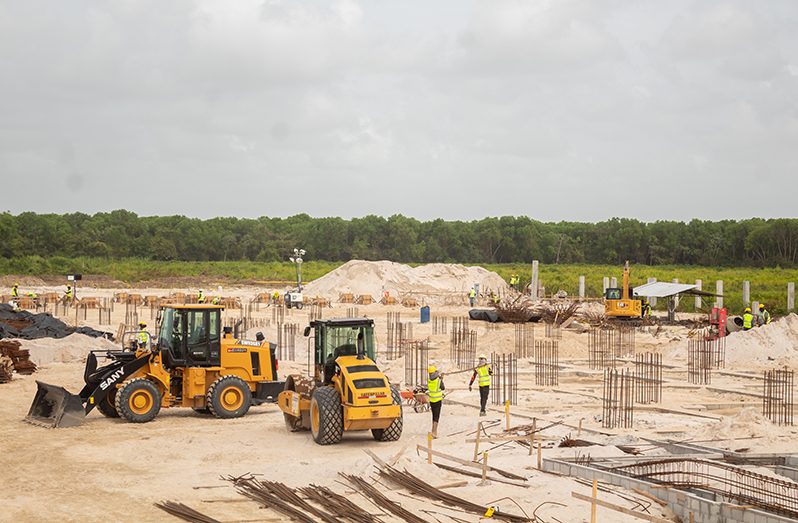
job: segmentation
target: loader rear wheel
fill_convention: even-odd
[[[208,390],[206,398],[206,404],[213,415],[218,418],[224,419],[228,419],[240,417],[246,414],[251,405],[251,392],[248,386],[244,380],[236,376],[231,376],[227,375],[218,379],[212,384]]]
[[[394,405],[400,405],[400,414],[398,418],[394,419],[390,426],[384,429],[372,429],[372,434],[375,440],[384,442],[389,441],[396,441],[400,439],[403,428],[403,414],[401,396],[399,390],[395,386],[391,386],[391,392]]]
[[[314,440],[317,444],[324,445],[328,445],[337,443],[341,440],[343,432],[343,414],[340,397],[337,391],[334,387],[324,386],[315,389],[311,398],[310,412],[311,424],[311,432]]]
[[[125,383],[118,390],[116,394],[115,405],[117,411],[121,417],[131,422],[138,423],[148,422],[155,418],[159,411],[161,406],[161,393],[157,386],[151,381],[146,378],[136,378]]]
[[[119,418],[120,415],[116,408],[115,401],[118,390],[114,387],[108,394],[104,399],[97,403],[97,409],[100,413],[106,417],[111,418]]]

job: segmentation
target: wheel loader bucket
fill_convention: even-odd
[[[59,427],[70,427],[80,425],[85,417],[85,410],[80,396],[69,393],[63,387],[47,384],[36,380],[38,389],[25,421],[37,425],[50,428]]]

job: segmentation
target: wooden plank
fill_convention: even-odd
[[[722,421],[722,417],[712,416],[697,413],[683,410],[673,409],[669,409],[662,407],[653,406],[649,405],[636,405],[634,410],[649,411],[667,413],[714,420],[715,421]]]
[[[604,501],[600,499],[596,499],[580,494],[576,492],[572,492],[572,497],[579,500],[588,502],[592,504],[594,503],[599,506],[613,510],[644,520],[655,523],[672,523],[672,519],[666,519],[656,516],[635,511],[619,505]]]
[[[417,445],[417,450],[424,453],[431,452],[432,455],[453,461],[472,468],[482,469],[482,464],[460,458],[435,450],[428,450],[428,448],[422,445]],[[524,477],[489,465],[488,469],[496,472],[506,477],[523,481],[527,481]]]
[[[481,478],[481,473],[469,471],[438,463],[434,463],[434,465],[442,469],[475,478]],[[526,488],[530,488],[530,486],[521,482],[492,476],[488,476],[487,479],[493,482],[497,482],[514,486]]]

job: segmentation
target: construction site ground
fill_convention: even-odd
[[[221,476],[254,475],[291,486],[324,485],[339,493],[352,493],[338,472],[362,476],[404,507],[431,521],[479,521],[479,517],[412,495],[377,477],[370,452],[451,494],[514,514],[536,516],[539,521],[590,521],[590,504],[573,498],[572,491],[590,496],[590,484],[537,470],[537,451],[520,442],[482,444],[480,450],[489,450],[489,465],[528,478],[522,487],[496,481],[484,486],[479,479],[429,465],[425,451],[431,413],[404,408],[404,432],[399,442],[377,443],[368,432],[346,433],[340,445],[316,446],[308,432],[288,433],[277,405],[254,406],[243,419],[221,420],[186,409],[164,409],[152,423],[133,424],[92,412],[80,427],[48,430],[23,421],[36,391],[36,380],[62,385],[75,394],[81,389],[85,353],[111,343],[76,334],[66,338],[22,341],[40,367],[32,376],[18,376],[0,387],[0,437],[3,472],[0,476],[1,521],[81,521],[95,518],[113,521],[164,521],[172,518],[153,505],[162,500],[178,501],[221,521],[282,521],[285,517],[240,495]],[[559,344],[559,382],[557,386],[536,387],[531,359],[521,358],[518,369],[518,404],[510,408],[510,425],[551,426],[537,434],[543,457],[594,458],[625,455],[618,445],[654,457],[666,454],[654,442],[669,440],[698,443],[716,448],[754,453],[795,453],[798,428],[773,424],[761,415],[762,370],[798,362],[798,340],[792,338],[773,360],[768,359],[768,346],[759,347],[761,353],[735,354],[732,340],[727,347],[727,368],[713,371],[711,385],[692,385],[687,382],[687,327],[640,328],[636,334],[636,351],[663,354],[663,400],[659,403],[635,406],[633,429],[602,429],[602,371],[588,368],[587,333],[564,329]],[[506,424],[503,406],[490,404],[487,417],[478,417],[478,391],[468,392],[468,372],[444,377],[447,393],[434,450],[469,462],[473,458],[476,424],[483,421],[486,434],[500,436]],[[432,334],[432,323],[420,324],[418,307],[335,304],[322,310],[323,318],[344,317],[351,307],[376,321],[378,363],[392,381],[406,388],[404,359],[385,360],[387,313],[400,312],[404,322],[414,322],[414,340],[429,339],[429,360],[445,373],[457,370],[449,357],[449,334]],[[471,321],[469,327],[477,332],[477,353],[513,353],[515,326]],[[601,495],[606,501],[675,521],[668,509],[634,492],[614,489]],[[279,374],[307,373],[307,339],[298,336],[295,361],[280,360]],[[260,330],[273,342],[277,336],[271,308],[262,304],[250,314],[270,324],[246,332],[250,339]],[[457,319],[467,315],[467,305],[432,306],[432,315]],[[116,306],[110,328],[82,318],[79,324],[112,331],[124,318],[124,306]],[[298,324],[300,335],[311,309],[307,309],[286,311],[285,322]],[[357,494],[350,499],[386,521],[398,521]],[[633,517],[599,507],[601,521],[639,521]],[[562,448],[557,445],[566,437],[588,441],[592,446]],[[246,302],[264,289],[244,287],[234,290]],[[479,469],[438,457],[433,461],[479,473]],[[546,339],[542,324],[535,327],[535,339]],[[85,295],[101,295],[112,290],[84,291]],[[228,310],[227,317],[239,317],[239,310]],[[164,288],[144,292],[165,293]]]

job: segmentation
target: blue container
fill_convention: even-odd
[[[420,310],[420,323],[428,323],[430,320],[430,307],[428,306],[423,306]]]

